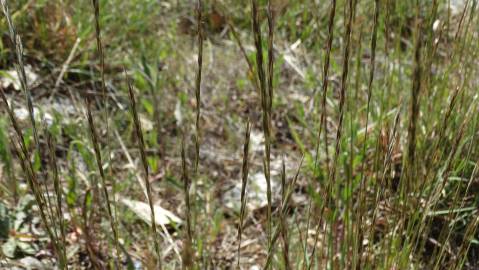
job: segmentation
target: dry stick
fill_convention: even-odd
[[[362,241],[362,226],[364,210],[364,204],[363,206],[366,183],[364,177],[365,165],[366,157],[365,157],[367,145],[368,137],[369,119],[370,105],[372,98],[373,90],[373,86],[375,67],[376,46],[377,42],[377,31],[379,22],[380,4],[380,0],[375,0],[375,6],[373,27],[373,31],[371,39],[371,49],[370,68],[368,84],[367,100],[366,115],[366,121],[364,139],[363,143],[362,154],[363,158],[361,167],[360,178],[361,184],[359,192],[359,202],[358,217],[359,219],[357,225],[358,230],[357,235],[356,243],[359,243],[358,250],[356,251],[356,246],[354,251],[359,253],[361,259]],[[355,269],[356,260],[354,261],[353,269]],[[353,259],[356,259],[356,256],[353,256]]]
[[[55,82],[54,88],[49,98],[49,102],[51,102],[57,91],[58,91],[59,87],[63,80],[63,78],[75,56],[76,52],[81,41],[81,38],[77,38],[71,50],[69,55],[66,60],[63,64],[59,74]]]
[[[267,187],[267,198],[268,202],[267,211],[267,224],[268,246],[270,247],[272,240],[272,229],[271,210],[272,206],[271,197],[270,168],[270,148],[271,144],[270,117],[271,108],[270,105],[271,101],[269,93],[270,92],[267,88],[266,83],[265,72],[263,64],[262,40],[261,33],[259,16],[257,0],[251,0],[252,6],[252,27],[254,35],[254,39],[256,50],[256,58],[257,72],[260,85],[263,129],[265,138],[265,156],[263,161],[264,167],[264,171]]]
[[[147,198],[151,213],[151,226],[152,232],[154,236],[154,242],[156,254],[158,258],[157,264],[160,270],[162,267],[162,261],[161,252],[159,246],[159,242],[156,224],[155,212],[149,179],[149,172],[147,159],[145,151],[145,145],[142,130],[141,123],[137,111],[136,105],[136,101],[128,74],[125,69],[125,75],[128,86],[129,93],[129,97],[131,104],[131,112],[133,117],[134,123],[138,146],[140,152],[141,160],[143,167],[145,178],[145,183]]]
[[[202,21],[202,4],[201,0],[198,0],[197,5],[197,30],[198,34],[197,38],[198,42],[198,55],[197,62],[198,66],[196,76],[195,94],[196,98],[196,124],[195,122],[196,130],[195,145],[196,149],[195,164],[195,172],[198,172],[199,159],[200,147],[200,124],[201,102],[201,85],[202,73],[203,51],[203,44]]]
[[[326,104],[328,85],[329,80],[328,79],[329,74],[330,58],[332,47],[332,43],[334,35],[334,21],[336,10],[336,0],[332,0],[331,5],[329,16],[328,29],[328,37],[323,69],[322,94],[321,106],[321,110],[320,125],[318,134],[317,138],[315,163],[314,167],[316,172],[318,164],[320,141],[323,126],[324,130],[325,148],[327,169],[329,172],[329,151],[328,134],[326,120]],[[321,222],[321,215],[320,220],[316,228],[316,233],[312,253],[311,251],[310,261],[314,256],[319,235],[320,226]],[[307,231],[309,230],[312,202],[312,198],[309,199],[307,222]],[[308,264],[308,269],[312,268],[311,267],[311,263]],[[304,262],[308,261],[305,258]]]
[[[90,133],[91,138],[95,154],[98,169],[100,174],[102,189],[105,197],[108,217],[113,234],[115,247],[117,252],[117,256],[120,256],[120,253],[118,237],[117,224],[113,215],[112,208],[110,204],[110,197],[107,189],[107,185],[106,176],[104,171],[100,147],[99,142],[99,138],[94,124],[92,115],[91,110],[91,105],[89,101],[85,99],[87,110],[87,116]],[[115,261],[115,265],[119,262]]]
[[[246,195],[246,191],[248,179],[249,167],[249,150],[250,136],[251,128],[249,120],[247,122],[244,142],[243,151],[242,179],[241,196],[240,219],[238,226],[238,247],[237,254],[238,258],[237,263],[237,269],[240,269],[240,257],[241,244],[243,228],[243,222],[244,222],[247,199]]]
[[[181,146],[182,171],[183,187],[184,191],[186,210],[186,231],[187,229],[186,239],[184,243],[183,252],[183,269],[192,269],[194,265],[194,256],[192,248],[192,237],[191,212],[190,197],[189,193],[191,182],[188,175],[186,160],[185,145],[185,136],[183,131]]]

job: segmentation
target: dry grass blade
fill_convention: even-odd
[[[241,255],[240,257],[241,244],[243,228],[243,224],[245,216],[246,204],[247,202],[246,191],[248,179],[249,167],[249,152],[250,136],[251,128],[249,120],[247,122],[243,150],[242,180],[241,195],[241,200],[240,217],[238,227],[238,248],[237,253],[238,259],[237,264],[237,268],[240,269],[240,261]]]
[[[150,208],[151,216],[151,228],[154,239],[154,244],[157,257],[157,263],[160,270],[162,266],[162,259],[159,244],[158,234],[156,226],[155,209],[154,211],[153,201],[149,179],[149,174],[148,163],[146,155],[145,146],[142,130],[141,123],[138,115],[135,96],[132,87],[131,82],[125,69],[125,75],[128,86],[128,90],[131,107],[131,112],[133,117],[137,141],[140,154],[145,177],[145,184],[148,203]]]

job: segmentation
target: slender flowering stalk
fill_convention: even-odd
[[[133,117],[134,123],[138,146],[140,152],[141,160],[144,172],[145,178],[145,183],[147,198],[150,210],[151,223],[151,227],[152,233],[154,237],[154,244],[157,257],[157,263],[160,270],[162,266],[162,259],[159,244],[158,234],[156,224],[156,219],[155,212],[149,179],[149,171],[145,148],[145,145],[142,130],[141,123],[138,114],[136,105],[136,101],[131,82],[125,69],[125,76],[127,81],[128,87],[129,97],[131,105],[131,112]]]
[[[60,228],[60,234],[61,238],[57,240],[62,245],[61,252],[60,268],[63,269],[67,268],[67,258],[66,249],[67,241],[66,243],[65,221],[63,217],[62,202],[62,193],[60,180],[58,172],[58,168],[57,163],[55,151],[55,142],[53,137],[51,133],[47,131],[47,141],[49,152],[50,159],[49,160],[50,164],[50,168],[52,172],[52,176],[54,184],[54,188],[56,197],[56,205],[53,207],[50,205],[51,208],[55,208],[57,216],[56,217],[58,224]]]
[[[193,234],[192,230],[191,217],[191,210],[190,197],[189,192],[191,183],[188,175],[188,171],[186,162],[185,143],[185,138],[183,133],[181,144],[182,176],[185,201],[186,209],[186,238],[183,244],[184,245],[183,250],[183,269],[192,269],[194,265],[194,256],[192,244]]]
[[[196,129],[196,138],[195,145],[196,149],[195,164],[195,172],[199,171],[198,170],[199,160],[201,131],[200,128],[201,99],[201,86],[202,74],[203,52],[203,44],[202,21],[202,1],[198,0],[197,5],[197,29],[198,51],[198,55],[197,62],[198,66],[196,76],[195,92],[196,102],[196,124],[195,122]]]
[[[100,149],[99,141],[99,137],[97,132],[93,121],[93,117],[91,111],[91,105],[89,101],[85,100],[87,107],[87,116],[91,139],[93,146],[98,169],[99,171],[103,193],[107,210],[110,226],[113,233],[115,247],[117,252],[117,256],[121,255],[119,245],[117,225],[113,212],[109,193],[107,188],[107,184],[106,175],[103,168],[103,164],[102,157]]]
[[[403,191],[407,193],[412,183],[415,172],[416,148],[416,135],[417,125],[419,114],[419,98],[421,87],[422,80],[421,79],[422,72],[421,59],[421,50],[422,40],[421,25],[419,21],[419,7],[417,7],[415,34],[414,56],[413,81],[411,92],[410,112],[409,117],[407,142],[408,146],[407,157],[407,166],[408,176],[403,186]]]
[[[362,153],[363,158],[361,166],[360,178],[361,182],[359,192],[359,200],[360,205],[358,209],[358,220],[357,227],[358,229],[356,237],[357,237],[356,242],[358,245],[359,249],[358,253],[361,254],[362,232],[362,223],[364,211],[364,199],[366,184],[364,177],[366,158],[365,158],[368,139],[368,135],[370,107],[372,98],[373,90],[373,86],[375,67],[376,50],[377,38],[377,33],[379,21],[380,5],[380,0],[375,0],[375,6],[373,26],[373,31],[371,39],[371,48],[370,69],[368,81],[367,99],[366,112],[366,120]]]
[[[244,139],[243,154],[242,176],[241,199],[240,218],[238,226],[238,244],[237,257],[238,255],[237,267],[239,270],[240,262],[240,255],[243,226],[245,216],[247,199],[246,194],[246,190],[248,181],[249,163],[249,149],[250,137],[251,127],[248,119],[247,123],[245,135]]]
[[[256,65],[257,75],[259,82],[261,99],[262,113],[262,122],[265,139],[265,155],[263,161],[264,172],[267,188],[267,204],[268,202],[267,211],[267,232],[268,246],[270,246],[272,241],[272,226],[271,213],[272,205],[271,190],[270,167],[271,153],[270,155],[271,143],[271,102],[271,97],[272,89],[270,90],[267,85],[267,81],[264,66],[264,60],[262,48],[262,42],[260,22],[257,0],[252,0],[252,25],[254,37],[254,41],[256,50]],[[270,58],[269,62],[270,62],[268,70],[272,73],[273,58]],[[272,76],[270,80],[272,86]],[[272,43],[272,38],[270,35],[270,39]],[[272,48],[267,50],[272,51]],[[268,31],[272,33],[272,30]]]
[[[336,12],[336,0],[332,0],[329,14],[328,27],[328,32],[327,45],[325,55],[323,70],[321,109],[320,123],[319,130],[317,135],[315,159],[314,169],[317,170],[319,159],[319,151],[322,131],[324,126],[324,139],[325,143],[326,163],[329,171],[329,151],[328,134],[326,122],[326,104],[328,85],[329,80],[328,79],[329,74],[330,58],[332,47],[332,43],[334,36],[334,20]],[[321,225],[321,220],[320,220],[316,226],[316,233],[313,247],[308,261],[305,257],[304,264],[311,260],[315,254],[317,242],[319,238],[319,230]],[[312,201],[312,197],[309,200],[307,220],[306,222],[307,230],[308,232],[310,224]],[[308,266],[308,270],[311,269],[312,264],[310,263]]]

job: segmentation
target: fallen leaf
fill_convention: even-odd
[[[46,269],[45,265],[40,261],[34,257],[29,256],[23,258],[19,261],[22,265],[24,267],[28,270],[34,270],[32,269],[39,270]]]
[[[150,208],[148,204],[140,201],[132,200],[124,198],[120,198],[120,201],[136,214],[142,219],[146,222],[151,224],[151,213]],[[154,205],[155,215],[155,220],[156,224],[161,225],[167,225],[172,223],[181,224],[182,220],[171,212],[157,205]]]

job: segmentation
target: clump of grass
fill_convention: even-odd
[[[38,132],[34,114],[33,103],[27,80],[25,69],[23,44],[20,37],[17,33],[6,0],[0,2],[5,17],[7,21],[11,42],[16,58],[16,64],[15,66],[22,90],[24,94],[28,110],[28,114],[33,133],[35,150],[32,154],[26,144],[26,138],[23,133],[17,120],[15,114],[6,97],[3,89],[0,89],[1,98],[6,107],[8,116],[16,134],[16,138],[10,137],[11,144],[20,159],[20,165],[40,211],[41,219],[46,229],[48,235],[52,243],[58,259],[60,269],[68,269],[66,253],[65,237],[63,219],[61,208],[61,194],[59,190],[58,179],[55,166],[54,170],[54,183],[56,187],[57,203],[53,205],[50,198],[47,185],[47,181],[42,181],[38,179],[38,175],[36,169],[30,159],[33,154],[34,159],[40,157],[40,144]],[[57,234],[57,227],[59,221],[61,236]],[[48,197],[45,199],[44,189]],[[52,209],[56,209],[56,215],[54,214]]]
[[[336,11],[336,0],[332,0],[331,3],[328,22],[328,32],[326,52],[325,51],[323,70],[322,79],[321,114],[320,118],[319,129],[316,140],[316,154],[314,168],[315,172],[319,164],[319,152],[322,132],[324,127],[324,148],[326,156],[326,161],[328,172],[329,170],[329,151],[328,134],[326,120],[327,116],[326,115],[327,112],[326,107],[327,94],[329,79],[329,69],[333,38],[334,38],[334,22]],[[315,255],[317,243],[320,235],[319,231],[322,225],[322,213],[319,214],[320,219],[316,225],[314,242],[311,253],[309,257],[309,260],[305,258],[304,263],[310,262]],[[312,197],[309,201],[306,225],[306,231],[309,231],[312,202]],[[308,263],[308,270],[312,268],[312,263]]]
[[[143,58],[143,73],[138,80],[138,89],[149,88],[152,101],[144,96],[138,104],[127,73],[129,106],[136,144],[144,178],[138,176],[148,202],[157,261],[153,268],[176,268],[193,269],[231,267],[244,268],[247,254],[243,246],[255,245],[261,255],[254,263],[266,269],[324,268],[341,269],[462,269],[475,267],[472,257],[477,251],[476,239],[479,220],[474,201],[478,170],[476,141],[478,128],[476,87],[477,37],[477,1],[466,0],[464,7],[453,16],[449,5],[436,0],[427,5],[419,1],[359,0],[331,1],[327,8],[307,9],[316,5],[295,1],[251,0],[251,18],[234,17],[240,5],[233,4],[229,15],[217,10],[218,1],[205,4],[197,0],[191,24],[194,41],[198,45],[193,100],[181,93],[172,100],[167,90],[162,97],[162,105],[173,101],[177,104],[197,104],[192,110],[194,117],[191,168],[187,156],[188,125],[183,127],[175,109],[176,125],[161,111],[155,91],[159,87],[179,89],[188,83],[181,80],[183,69],[177,66],[174,58],[143,44],[141,55],[159,55],[166,74],[173,65],[175,76],[168,85],[159,83],[162,78],[148,68]],[[99,110],[106,127],[106,140],[101,139],[104,129],[94,121],[94,107],[87,102],[87,116],[93,153],[79,150],[88,167],[78,175],[98,171],[100,183],[82,193],[84,203],[67,202],[69,214],[63,212],[62,163],[57,153],[65,143],[38,122],[25,72],[22,42],[16,32],[5,0],[1,0],[12,45],[12,54],[28,113],[27,132],[23,128],[2,88],[1,97],[13,129],[9,135],[11,151],[16,158],[38,206],[41,220],[61,269],[68,268],[67,247],[68,229],[80,227],[92,268],[101,269],[108,267],[103,258],[104,242],[97,246],[94,223],[107,214],[116,250],[112,255],[130,257],[129,244],[136,240],[137,232],[124,236],[125,246],[119,244],[119,224],[130,226],[129,220],[116,214],[115,192],[128,184],[116,185],[113,179],[124,176],[121,169],[104,160],[113,158],[109,135],[110,123],[118,138],[126,115],[108,104],[109,98],[118,99],[115,92],[108,93],[106,77],[116,74],[115,63],[106,63],[104,48],[115,49],[116,44],[101,36],[109,30],[100,26],[100,0],[92,0],[94,22],[91,36],[96,45],[99,78],[93,79],[101,83]],[[212,59],[217,64],[231,64],[216,56],[218,43],[227,37],[223,33],[210,33],[208,27],[215,20],[229,30],[247,65],[247,77],[260,96],[260,108],[243,108],[251,93],[243,90],[243,78],[238,78],[233,100],[240,108],[227,115],[216,115],[217,111],[209,111],[208,104],[217,105],[217,93],[212,86],[212,99],[202,100],[202,86],[212,83],[203,61],[203,41],[211,35]],[[212,175],[209,170],[199,173],[200,148],[215,157],[217,148],[209,147],[210,141],[225,143],[207,129],[212,115],[231,124],[249,114],[252,118],[261,113],[259,127],[248,121],[244,136],[227,136],[229,145],[231,138],[244,137],[242,167],[226,164],[225,174]],[[248,219],[247,193],[251,191],[248,181],[249,171],[257,168],[253,158],[258,151],[250,151],[254,128],[261,128],[265,138],[261,164],[266,181],[266,221],[263,225],[268,244],[256,243],[254,237],[246,227],[257,222],[258,210]],[[184,203],[179,211],[185,219],[184,227],[171,224],[172,235],[160,224],[170,245],[162,245],[156,223],[150,178],[167,179],[167,204]],[[210,197],[224,189],[222,179],[241,173],[241,207],[238,217],[221,211],[222,200]],[[302,161],[292,179],[288,181],[285,157],[279,170],[271,159],[283,151],[295,151],[289,137],[294,138],[302,153],[315,152],[314,160],[307,154],[308,168],[298,185]],[[142,129],[144,119],[138,114],[143,104],[156,124],[156,143],[147,147],[154,134]],[[305,109],[302,102],[288,93],[314,88],[322,92],[311,91],[314,107]],[[63,75],[81,80],[83,61],[92,61],[87,57],[73,57],[74,71],[62,70]],[[104,6],[113,28],[117,27],[108,7],[122,8],[144,3],[140,0],[129,3],[113,0]],[[159,136],[180,136],[181,152],[168,155],[169,137],[159,140]],[[157,171],[148,156],[158,152],[159,145],[166,165]],[[272,190],[275,173],[279,174],[281,194],[276,203]],[[251,25],[252,41],[240,39],[244,25]],[[306,76],[289,74],[288,66],[298,65],[298,70],[306,70]],[[99,202],[101,197],[105,197],[106,211],[99,211],[90,205]],[[175,259],[170,250],[179,253],[174,240],[182,241],[182,255]],[[182,55],[178,37],[173,43],[161,42],[165,47],[172,46]],[[204,166],[217,165],[217,161],[205,154]],[[165,27],[159,31],[161,38],[170,39],[170,30]],[[135,166],[128,152],[127,144],[120,143],[131,166]],[[324,53],[320,60],[309,54],[310,50]],[[281,127],[282,115],[287,115],[288,128]],[[196,187],[201,175],[209,185]],[[292,193],[301,193],[299,200],[292,204]],[[115,41],[131,35],[118,32]],[[276,83],[275,74],[288,74]],[[318,35],[325,43],[311,43]],[[77,165],[70,161],[68,170],[76,170]],[[82,209],[81,218],[76,215],[76,206]],[[164,16],[172,16],[166,4]],[[273,133],[273,98],[275,102],[274,129]],[[64,221],[63,216],[72,216],[72,222]],[[91,20],[91,9],[87,9],[87,20]],[[354,95],[350,95],[349,86],[354,85]],[[77,150],[70,144],[69,155]],[[308,120],[318,121],[317,125],[309,125]],[[15,194],[22,196],[24,191],[20,188]],[[178,13],[184,1],[178,1]],[[122,108],[122,98],[115,103]],[[228,265],[215,265],[218,260]],[[253,49],[246,45],[253,41]],[[229,79],[226,71],[222,79]]]
[[[34,195],[35,200],[39,210],[41,219],[48,236],[52,243],[59,262],[59,267],[62,269],[67,269],[67,265],[65,253],[66,247],[56,232],[55,220],[59,217],[55,217],[48,211],[56,206],[51,205],[49,200],[46,199],[43,192],[42,183],[38,178],[37,173],[30,160],[31,152],[29,151],[25,142],[25,137],[14,114],[13,110],[7,100],[4,91],[0,89],[0,96],[5,106],[12,125],[15,131],[15,137],[11,136],[10,138],[11,144],[17,154],[20,161],[20,165],[31,191]],[[60,207],[61,209],[61,199],[59,197]]]

